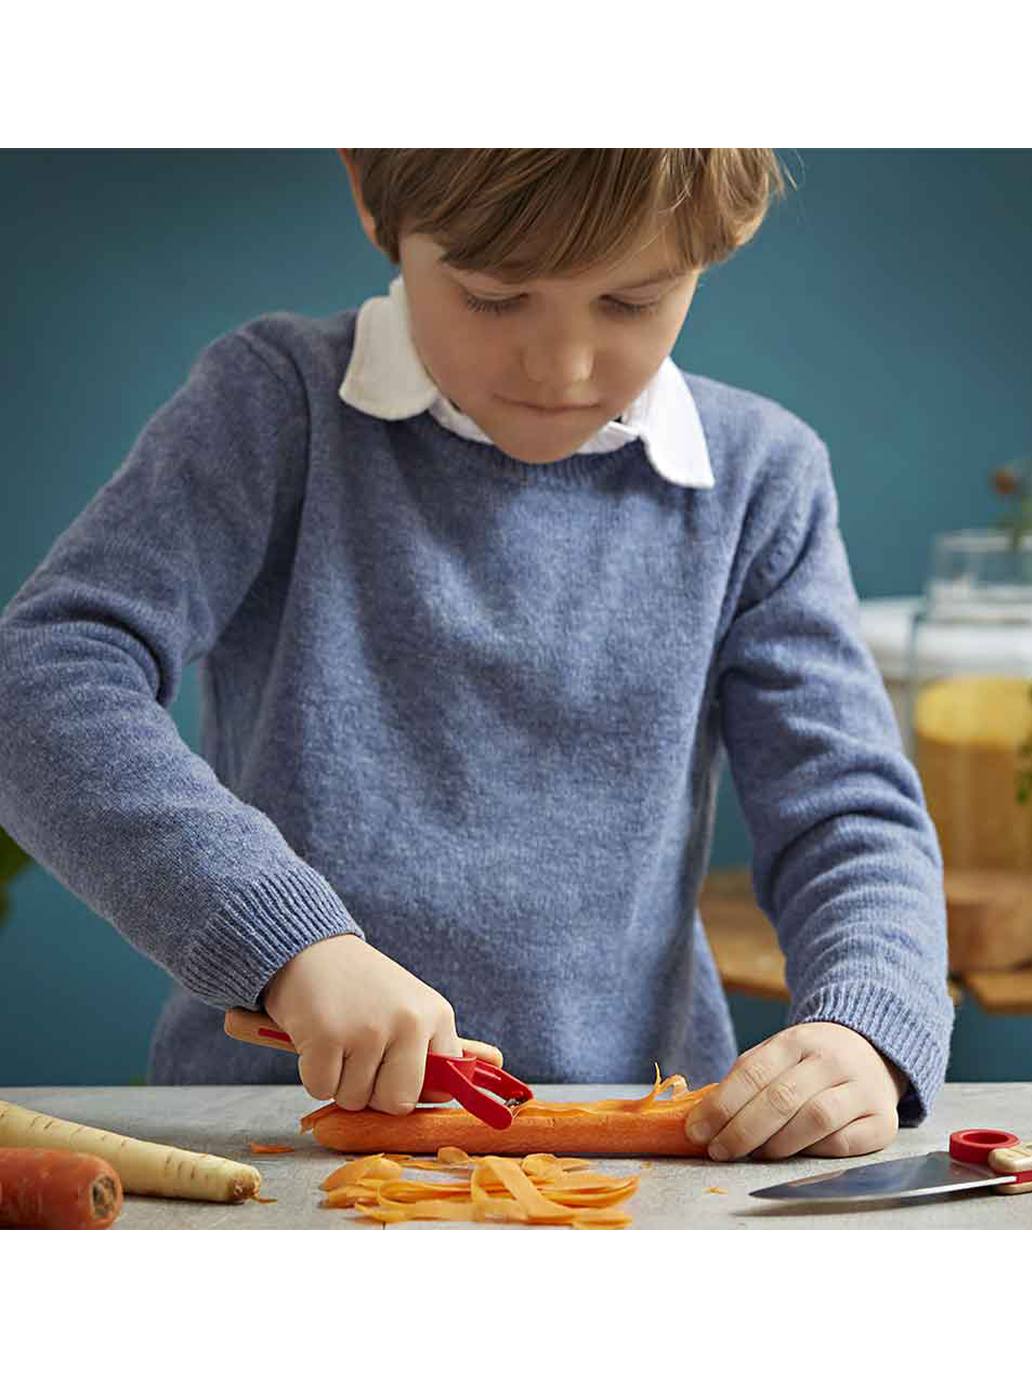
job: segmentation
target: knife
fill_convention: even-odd
[[[749,1194],[760,1199],[794,1201],[825,1201],[878,1200],[932,1195],[991,1187],[1005,1195],[1032,1191],[1032,1140],[1021,1141],[1016,1135],[1001,1130],[969,1129],[952,1132],[949,1139],[949,1150],[874,1163],[795,1180],[753,1191]]]

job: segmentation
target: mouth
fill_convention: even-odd
[[[554,416],[570,415],[595,409],[600,404],[582,404],[577,406],[555,407],[546,407],[535,404],[509,399],[503,399],[511,404],[535,413],[546,416]]]

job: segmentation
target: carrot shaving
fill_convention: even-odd
[[[419,1221],[501,1222],[534,1225],[568,1225],[574,1228],[622,1228],[631,1223],[631,1218],[614,1208],[637,1191],[639,1177],[615,1178],[590,1170],[590,1160],[576,1158],[560,1159],[550,1153],[527,1154],[521,1161],[494,1155],[472,1156],[457,1147],[441,1147],[436,1159],[380,1154],[358,1157],[330,1174],[321,1185],[327,1194],[322,1204],[325,1208],[352,1209],[382,1225]],[[403,1176],[406,1167],[419,1172],[450,1172],[462,1180],[441,1183]]]
[[[671,1108],[681,1109],[678,1103],[683,1096],[693,1096],[683,1075],[674,1074],[662,1080],[658,1064],[654,1064],[656,1069],[655,1085],[645,1098],[625,1099],[616,1098],[590,1102],[545,1102],[533,1099],[513,1108],[514,1117],[542,1115],[551,1116],[573,1114],[603,1114],[615,1111],[630,1111],[641,1114],[668,1113]],[[667,1100],[660,1102],[657,1098],[670,1087],[675,1092]]]
[[[248,1146],[251,1152],[257,1154],[275,1154],[292,1153],[296,1151],[294,1147],[282,1145],[265,1144],[254,1142],[250,1142]]]
[[[277,1202],[278,1198],[265,1198],[258,1196],[260,1197],[253,1198],[258,1202],[264,1204],[272,1204]]]
[[[325,1191],[348,1184],[358,1184],[364,1179],[380,1181],[389,1181],[401,1176],[403,1169],[401,1165],[386,1159],[384,1154],[376,1154],[357,1159],[337,1169],[327,1177],[321,1185]]]
[[[326,1116],[339,1110],[336,1102],[332,1102],[304,1116],[300,1121],[300,1129],[302,1133],[307,1132],[313,1125]]]
[[[618,1098],[589,1102],[545,1102],[534,1098],[513,1108],[513,1117],[558,1116],[605,1114],[614,1111],[627,1111],[639,1114],[678,1114],[683,1108],[681,1101],[696,1096],[680,1073],[662,1079],[658,1064],[655,1064],[655,1083],[651,1091],[643,1098],[622,1099]],[[342,1112],[334,1101],[304,1116],[300,1121],[300,1131],[305,1133],[326,1116]],[[434,1115],[464,1117],[469,1113],[459,1108],[443,1106],[435,1108]],[[670,1097],[660,1102],[659,1097],[667,1090],[671,1091]]]

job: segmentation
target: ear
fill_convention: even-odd
[[[376,223],[362,199],[358,174],[352,157],[348,149],[337,149],[347,171],[354,201],[364,230],[374,247],[383,252],[376,235]]]

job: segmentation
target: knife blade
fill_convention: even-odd
[[[819,1201],[880,1200],[931,1195],[992,1187],[1010,1193],[1032,1190],[1032,1140],[1024,1143],[1004,1131],[964,1130],[950,1135],[950,1152],[940,1151],[837,1170],[751,1191],[750,1195],[762,1200]]]
[[[764,1199],[829,1201],[855,1199],[867,1200],[926,1195],[942,1192],[961,1191],[1014,1182],[1015,1174],[1001,1175],[975,1165],[955,1162],[947,1152],[939,1151],[914,1157],[881,1162],[826,1173],[756,1190],[749,1194]]]

